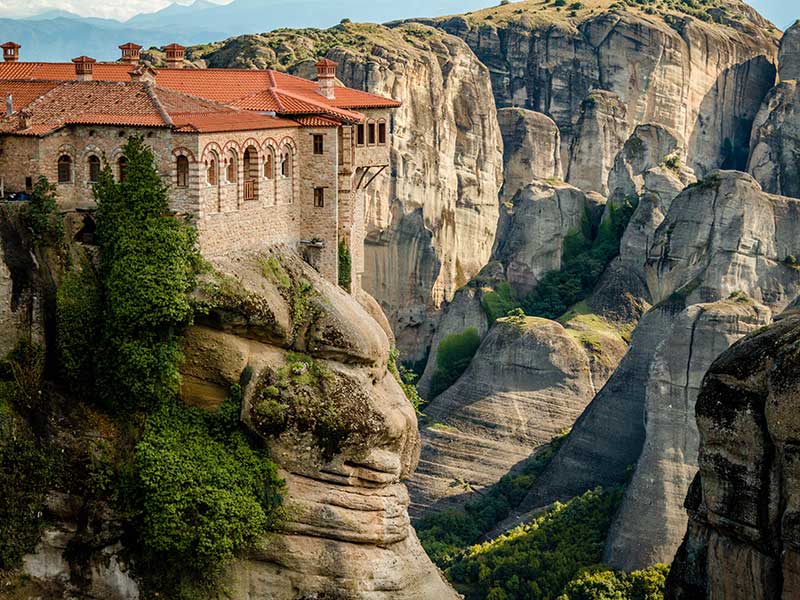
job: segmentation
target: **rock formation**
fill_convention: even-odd
[[[781,43],[779,53],[779,78],[781,82],[793,80],[795,81],[800,80],[800,21],[796,21],[784,34]]]
[[[697,400],[696,415],[700,434],[699,473],[693,482],[686,499],[689,522],[685,538],[674,560],[667,584],[666,597],[675,600],[722,598],[728,600],[796,598],[800,593],[798,573],[800,550],[797,512],[798,482],[797,475],[800,387],[797,372],[797,349],[800,342],[800,318],[795,314],[780,320],[770,328],[740,341],[715,361],[705,378]]]
[[[800,198],[800,128],[800,89],[796,80],[782,82],[770,91],[754,121],[748,170],[767,192]]]
[[[386,177],[379,178],[367,202],[367,225],[365,289],[378,299],[396,330],[398,345],[410,360],[423,357],[433,330],[425,324],[441,305],[484,266],[490,257],[498,215],[498,195],[502,181],[502,142],[488,72],[464,42],[441,31],[414,23],[390,30],[382,26],[347,24],[326,31],[300,30],[234,38],[216,46],[193,52],[193,56],[213,66],[250,66],[268,66],[305,74],[314,68],[312,58],[324,56],[338,62],[337,77],[350,86],[401,99],[404,105],[393,116],[392,163]]]
[[[626,106],[616,93],[599,90],[593,90],[581,105],[580,113],[570,147],[566,180],[571,184],[588,192],[594,191],[607,197],[608,193],[607,181],[609,172],[619,151],[627,138]]]
[[[415,514],[442,501],[462,501],[472,492],[495,482],[517,463],[524,460],[537,448],[571,425],[604,382],[627,348],[619,333],[600,319],[578,317],[564,324],[534,317],[522,318],[500,319],[486,335],[468,369],[456,383],[426,407],[425,412],[432,424],[423,429],[423,450],[418,470],[409,483]]]
[[[571,233],[579,233],[591,225],[593,219],[597,224],[602,208],[602,198],[584,192],[570,185],[559,182],[548,182],[540,180],[531,183],[519,191],[502,209],[496,245],[493,254],[495,259],[505,266],[507,280],[521,293],[526,293],[535,287],[544,274],[561,268],[565,237]]]
[[[408,494],[402,481],[414,472],[419,453],[419,438],[414,411],[393,376],[386,369],[389,346],[385,333],[352,298],[328,282],[290,252],[273,251],[267,254],[230,256],[212,263],[225,280],[223,297],[212,294],[210,317],[203,319],[185,341],[186,375],[210,388],[238,381],[241,373],[249,366],[253,376],[244,390],[242,420],[267,443],[287,485],[287,521],[280,532],[233,568],[232,598],[289,599],[327,593],[352,598],[456,598],[419,545],[407,516]],[[310,370],[288,383],[298,403],[285,406],[275,399],[274,388],[286,385],[281,372],[300,368]],[[264,260],[280,261],[280,282],[266,279],[261,268]],[[306,316],[299,316],[295,306],[299,293],[305,293]],[[292,351],[304,353],[311,358],[299,368]],[[190,404],[198,399],[191,392],[183,397]],[[293,292],[283,282],[286,275]]]
[[[657,563],[670,563],[683,537],[687,520],[683,505],[684,498],[697,469],[698,434],[694,416],[696,398],[702,379],[711,363],[736,340],[769,323],[771,312],[741,295],[731,299],[709,304],[695,304],[680,313],[673,321],[668,335],[658,346],[653,356],[645,386],[645,442],[634,473],[626,489],[622,505],[615,518],[607,540],[604,562],[616,568],[628,571],[645,568]]]
[[[520,108],[503,108],[498,110],[498,122],[502,133],[504,148],[504,180],[502,194],[505,200],[511,200],[520,189],[537,179],[562,179],[560,131],[554,121],[544,114]]]
[[[737,155],[732,150],[747,145],[750,126],[765,93],[774,85],[778,31],[744,2],[731,0],[710,11],[707,22],[662,5],[650,14],[634,6],[623,6],[610,0],[580,7],[570,12],[532,1],[491,8],[466,15],[430,21],[465,40],[489,69],[498,107],[520,106],[552,116],[561,131],[563,145],[568,149],[576,133],[574,116],[594,88],[616,93],[626,107],[627,134],[638,124],[655,123],[671,128],[687,141],[688,164],[702,176],[721,165],[741,166],[746,157]],[[748,18],[736,19],[742,13]]]
[[[609,487],[622,484],[626,478],[626,469],[638,461],[645,438],[644,416],[647,384],[658,347],[668,337],[676,317],[692,305],[725,300],[735,293],[742,293],[776,313],[786,307],[800,292],[800,271],[785,262],[785,255],[795,255],[799,249],[800,201],[765,194],[751,177],[743,173],[723,171],[715,174],[678,195],[670,204],[669,212],[657,230],[649,251],[646,268],[648,291],[656,306],[644,315],[633,333],[630,349],[608,382],[576,422],[572,432],[523,504],[523,509],[531,509],[574,496],[598,485]]]

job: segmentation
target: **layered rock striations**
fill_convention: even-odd
[[[502,182],[503,147],[488,71],[462,40],[436,29],[414,23],[391,29],[377,25],[344,24],[330,30],[284,30],[258,36],[242,36],[212,47],[193,49],[192,56],[211,66],[265,66],[303,73],[313,70],[313,58],[324,56],[338,62],[337,76],[347,85],[403,100],[403,105],[393,114],[391,164],[386,176],[373,183],[367,202],[367,225],[365,289],[378,299],[398,334],[398,344],[410,358],[421,359],[433,333],[427,320],[486,264],[490,256],[498,217],[498,195]]]
[[[666,597],[677,600],[721,598],[728,600],[795,598],[800,594],[798,572],[800,549],[797,512],[798,483],[797,470],[800,388],[797,372],[797,349],[800,344],[800,318],[795,314],[780,320],[770,328],[740,341],[715,361],[704,380],[697,400],[696,415],[700,436],[699,471],[686,498],[689,521],[684,540],[675,558],[667,583]]]
[[[616,93],[626,108],[624,140],[637,124],[656,123],[673,129],[687,141],[688,163],[701,175],[725,164],[742,167],[747,155],[735,150],[747,146],[751,123],[766,92],[774,85],[778,32],[749,6],[739,1],[718,2],[704,10],[703,20],[677,10],[677,6],[637,7],[606,1],[582,3],[571,11],[546,7],[533,0],[433,21],[443,29],[466,40],[481,61],[489,67],[498,107],[520,106],[546,114],[556,121],[567,149],[578,133],[576,116],[594,88]],[[614,153],[600,157],[602,146],[596,148],[598,164],[613,162]]]
[[[431,508],[437,509],[452,502],[463,502],[473,492],[496,482],[514,466],[571,425],[607,378],[627,348],[619,333],[600,319],[578,317],[564,324],[534,317],[509,317],[498,321],[486,335],[468,369],[454,385],[435,399],[424,411],[431,424],[422,429],[423,447],[419,468],[409,484],[415,515]]]
[[[646,436],[645,421],[646,393],[659,345],[668,338],[678,316],[690,306],[727,300],[733,294],[743,294],[775,313],[780,312],[800,293],[800,271],[784,260],[786,255],[795,255],[799,248],[800,203],[792,199],[765,194],[750,176],[736,172],[718,172],[700,183],[690,187],[674,199],[650,246],[646,267],[648,293],[656,305],[644,315],[633,333],[630,349],[608,382],[576,422],[573,430],[523,504],[523,509],[533,509],[559,499],[572,497],[596,486],[613,487],[625,482],[627,469],[639,459]]]
[[[706,371],[715,359],[738,339],[768,324],[771,318],[769,310],[743,296],[708,304],[693,304],[675,317],[667,336],[658,346],[652,358],[644,392],[645,441],[634,472],[626,488],[622,505],[615,518],[607,539],[604,562],[616,568],[631,571],[659,563],[670,563],[683,537],[687,520],[683,505],[684,497],[697,470],[698,434],[694,416],[697,394]]]
[[[231,386],[246,372],[251,375],[243,390],[242,420],[253,433],[263,437],[286,482],[286,521],[280,530],[233,567],[230,597],[271,600],[318,596],[375,599],[457,598],[419,545],[407,514],[409,498],[403,481],[414,472],[419,454],[419,438],[414,411],[387,366],[389,344],[385,333],[352,298],[331,284],[291,253],[274,250],[258,255],[234,255],[212,262],[218,276],[200,288],[210,307],[208,316],[200,320],[185,341],[185,376],[200,385],[183,391],[184,401],[203,404],[203,394],[194,390]],[[265,260],[271,264],[270,277],[264,275]]]

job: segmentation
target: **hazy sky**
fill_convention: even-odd
[[[169,4],[171,0],[0,0],[0,17],[9,16],[21,16],[33,14],[49,9],[61,9],[87,16],[91,16],[124,19],[140,12],[151,12]],[[786,28],[800,17],[800,5],[797,0],[747,0],[763,14],[781,28]],[[396,2],[396,0],[363,0],[372,4],[376,2]],[[494,0],[487,0],[486,7],[495,4]],[[192,0],[178,0],[182,4],[189,4]],[[221,4],[231,0],[214,0]]]

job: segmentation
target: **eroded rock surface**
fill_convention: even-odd
[[[536,179],[562,179],[560,131],[554,121],[544,114],[520,108],[503,108],[498,110],[498,121],[502,133],[504,146],[504,173],[503,198],[510,201],[520,189],[526,186]]]
[[[386,366],[389,348],[387,335],[359,304],[288,251],[273,249],[264,253],[234,255],[212,261],[216,273],[201,285],[199,292],[209,307],[208,315],[200,319],[184,343],[185,375],[194,385],[181,390],[186,403],[208,405],[207,391],[230,386],[250,374],[244,389],[242,421],[266,442],[287,484],[287,519],[281,530],[232,568],[230,597],[252,600],[275,600],[322,596],[371,599],[457,598],[423,551],[411,527],[407,510],[409,499],[404,482],[416,468],[420,443],[414,410]]]
[[[415,513],[452,502],[463,502],[471,492],[496,482],[512,467],[572,424],[613,369],[627,347],[618,333],[603,323],[576,322],[563,325],[554,321],[530,317],[500,319],[484,339],[468,369],[455,384],[426,407],[426,415],[432,423],[423,429],[423,449],[419,467],[409,484]]]
[[[667,584],[666,597],[677,600],[723,598],[729,600],[794,598],[800,596],[800,533],[798,529],[798,492],[800,484],[797,473],[798,441],[800,437],[800,379],[796,368],[800,343],[800,318],[795,314],[780,320],[770,328],[740,341],[715,361],[705,378],[697,400],[696,415],[700,436],[699,471],[686,498],[689,523],[684,541],[674,560]]]
[[[778,31],[745,3],[731,0],[708,23],[662,6],[652,14],[608,0],[575,10],[573,15],[531,1],[477,11],[469,15],[446,18],[433,21],[445,30],[466,40],[481,61],[489,67],[498,107],[521,106],[551,116],[561,129],[562,143],[569,147],[575,135],[575,115],[580,113],[581,104],[595,87],[616,93],[627,108],[628,134],[636,124],[657,123],[677,131],[687,142],[688,162],[701,176],[726,163],[742,168],[747,156],[734,156],[733,149],[747,146],[750,126],[764,95],[775,83]]]
[[[779,53],[779,77],[781,81],[800,80],[800,21],[796,21],[784,34],[781,43]]]
[[[696,473],[699,438],[695,420],[695,401],[704,375],[713,361],[735,341],[770,322],[771,311],[741,295],[731,299],[710,304],[695,304],[680,313],[674,320],[668,335],[658,346],[651,361],[645,392],[645,442],[634,473],[626,488],[622,505],[615,518],[607,539],[604,561],[615,568],[631,571],[660,563],[670,563],[685,533],[687,520],[683,502],[691,482]]]

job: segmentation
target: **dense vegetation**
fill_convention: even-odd
[[[175,600],[209,598],[217,594],[221,574],[230,560],[268,532],[280,517],[282,485],[264,449],[239,430],[240,392],[235,385],[230,398],[217,412],[206,413],[183,406],[177,398],[181,357],[179,346],[181,332],[192,320],[195,308],[190,299],[201,264],[195,249],[194,229],[170,213],[167,192],[156,170],[151,149],[135,136],[122,149],[128,161],[125,180],[118,182],[106,164],[94,189],[98,206],[96,235],[99,247],[97,267],[87,259],[70,267],[57,294],[57,330],[60,372],[69,388],[95,400],[125,433],[121,442],[130,452],[103,450],[100,460],[90,461],[87,479],[123,522],[127,546],[132,553],[145,597],[167,597]]]
[[[558,503],[540,516],[491,541],[471,547],[448,568],[448,576],[464,592],[468,599],[505,600],[548,600],[557,598],[569,583],[583,568],[600,562],[607,532],[621,497],[621,491],[605,492],[599,489],[588,491],[564,504]]]
[[[583,571],[565,587],[564,593],[557,600],[663,600],[666,577],[670,568],[666,565],[660,564],[647,569],[627,573],[616,571],[600,566],[587,569]]]
[[[584,216],[582,230],[571,232],[565,237],[561,270],[547,273],[532,292],[524,297],[521,302],[526,314],[555,320],[562,315],[573,305],[583,300],[590,294],[610,261],[618,255],[620,241],[637,203],[636,199],[630,197],[620,207],[610,206],[608,213],[597,229],[596,236],[592,232],[588,217]]]
[[[537,451],[535,455],[526,462],[519,471],[505,475],[499,482],[467,503],[463,510],[452,508],[426,515],[415,526],[421,542],[430,557],[443,569],[448,567],[470,546],[478,542],[482,535],[491,530],[509,515],[520,503],[531,488],[536,479],[544,470],[557,450],[566,438],[566,433],[555,438],[548,444]]]
[[[352,259],[350,249],[343,241],[339,241],[338,248],[338,283],[345,291],[350,292],[351,288],[352,270]]]
[[[436,367],[431,382],[430,397],[435,397],[450,387],[464,373],[478,349],[481,339],[477,329],[469,328],[460,333],[448,335],[442,340],[437,348]]]

